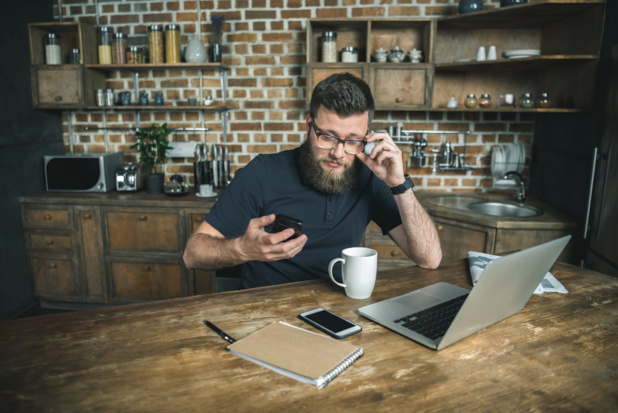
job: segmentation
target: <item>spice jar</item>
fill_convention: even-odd
[[[354,63],[358,62],[358,49],[354,47],[346,47],[342,49],[342,62],[347,63]]]
[[[532,97],[531,93],[524,93],[520,99],[519,104],[520,108],[530,108],[534,107],[534,101]]]
[[[542,92],[539,99],[536,105],[540,108],[546,108],[551,107],[551,100],[549,94],[546,92]]]
[[[112,30],[108,27],[103,26],[99,28],[98,33],[98,52],[99,64],[112,64]]]
[[[105,105],[108,106],[114,106],[114,94],[112,89],[106,89],[105,96]]]
[[[81,62],[80,54],[80,50],[77,48],[72,48],[69,52],[69,63],[72,64],[80,64]]]
[[[166,63],[180,63],[181,60],[180,55],[180,29],[178,25],[174,24],[166,25],[166,33],[165,31],[166,39],[165,45],[166,51]]]
[[[478,103],[481,108],[487,108],[491,107],[492,102],[491,98],[489,94],[482,94],[481,98],[479,99]]]
[[[142,56],[141,47],[137,46],[129,46],[127,49],[126,58],[126,62],[129,64],[138,64],[142,63]]]
[[[60,64],[62,63],[62,59],[60,42],[60,38],[57,34],[53,33],[49,33],[44,37],[45,49],[45,63],[49,65]]]
[[[150,60],[149,58],[150,63],[164,63],[164,53],[163,32],[161,27],[157,25],[152,25],[148,27],[148,37]]]
[[[106,95],[104,90],[102,89],[97,89],[96,92],[96,102],[97,106],[105,106],[106,104]]]
[[[464,104],[466,107],[467,108],[475,108],[477,105],[477,100],[474,94],[469,94],[465,100]]]
[[[126,64],[125,51],[127,47],[128,36],[123,33],[114,33],[113,50],[113,64]]]
[[[322,33],[322,62],[331,63],[337,62],[337,34],[331,31]]]

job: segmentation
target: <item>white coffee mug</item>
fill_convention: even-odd
[[[331,280],[336,284],[344,288],[348,297],[356,299],[365,299],[370,297],[375,285],[377,269],[377,251],[369,248],[355,247],[342,250],[342,257],[333,259],[330,263],[328,270]],[[343,284],[336,281],[333,275],[332,270],[337,261],[342,263],[342,272]]]
[[[204,184],[200,185],[200,195],[207,196],[212,194],[213,192],[213,185],[207,184]]]

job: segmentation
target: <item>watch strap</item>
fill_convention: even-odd
[[[393,195],[397,195],[401,194],[414,187],[414,184],[410,176],[411,175],[405,174],[405,179],[404,183],[401,184],[393,187],[390,187],[390,190]]]

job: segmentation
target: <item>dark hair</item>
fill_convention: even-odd
[[[321,104],[328,110],[343,116],[347,116],[364,113],[368,111],[369,117],[368,119],[369,125],[372,121],[375,110],[375,103],[370,89],[366,82],[349,73],[338,73],[332,75],[318,83],[313,90],[310,105],[310,115],[314,119]]]

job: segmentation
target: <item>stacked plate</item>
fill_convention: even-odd
[[[500,145],[493,148],[491,162],[491,173],[495,180],[502,180],[504,176],[507,172],[514,171],[520,173],[522,173],[525,162],[525,150],[522,143],[513,143],[515,144]]]
[[[539,56],[541,55],[541,51],[538,49],[519,49],[521,50],[516,50],[506,51],[502,53],[502,57],[507,59],[524,58],[530,57]]]

